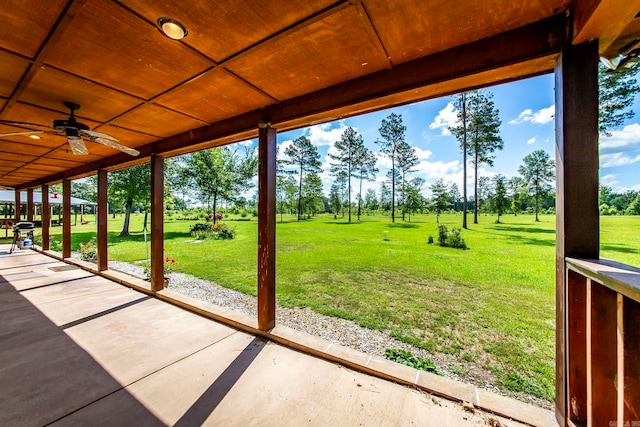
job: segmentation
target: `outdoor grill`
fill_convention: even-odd
[[[34,222],[17,222],[13,227],[14,237],[10,251],[11,254],[16,246],[21,250],[24,246],[31,246],[33,239],[33,231],[35,227]],[[28,245],[23,244],[28,240]],[[26,235],[26,239],[22,236]]]

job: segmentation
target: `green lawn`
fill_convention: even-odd
[[[435,216],[414,216],[411,222],[390,223],[389,216],[363,217],[362,222],[349,224],[341,218],[326,215],[299,223],[289,216],[277,226],[277,296],[279,304],[289,307],[310,307],[320,313],[351,319],[363,326],[389,332],[392,336],[433,352],[450,354],[461,362],[472,362],[494,374],[495,385],[552,400],[554,391],[555,269],[555,216],[543,216],[537,224],[531,216],[504,216],[502,224],[495,224],[495,216],[480,216],[480,223],[462,232],[470,250],[464,251],[427,244],[428,235],[436,236]],[[257,241],[257,220],[227,222],[237,228],[237,239],[229,241],[206,240],[196,244],[186,231],[194,221],[167,221],[165,225],[165,255],[178,260],[177,269],[249,294],[256,295]],[[640,266],[640,217],[602,217],[601,222],[602,256]],[[110,218],[110,259],[134,262],[146,258],[141,215],[133,215],[132,220],[133,237],[118,238],[124,217]],[[73,242],[74,249],[95,234],[95,223],[74,227]],[[461,224],[461,216],[445,215],[440,221],[452,227]]]

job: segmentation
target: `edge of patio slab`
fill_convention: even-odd
[[[348,347],[332,343],[322,338],[281,325],[265,332],[258,329],[257,318],[252,316],[184,295],[170,289],[152,292],[149,282],[126,273],[112,270],[97,271],[96,264],[72,258],[63,258],[59,253],[51,251],[42,251],[36,247],[31,249],[108,279],[127,287],[134,289],[208,318],[249,333],[266,338],[274,342],[317,357],[334,362],[355,370],[401,384],[409,386],[458,402],[470,402],[477,408],[497,415],[534,426],[547,427],[558,427],[554,412],[482,389],[473,385],[405,366],[378,356],[373,356]]]

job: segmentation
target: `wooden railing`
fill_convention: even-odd
[[[566,262],[567,304],[567,339],[566,346],[568,413],[568,424],[610,427],[640,427],[640,269],[609,260],[583,260],[567,258]]]

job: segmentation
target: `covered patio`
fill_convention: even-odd
[[[393,363],[382,359],[371,361],[370,356],[337,346],[330,350],[331,343],[279,326],[263,337],[210,319],[152,296],[149,289],[135,290],[62,261],[28,250],[9,255],[7,245],[0,245],[0,335],[3,345],[0,354],[0,376],[3,392],[0,398],[0,424],[5,425],[137,425],[337,425],[413,425],[452,426],[487,425],[518,426],[526,425],[483,410],[466,411],[458,402],[347,368],[291,348],[291,342],[318,351],[325,351],[354,360],[369,358],[370,368],[387,364],[389,376],[412,377],[411,381],[429,382],[432,375],[407,367],[399,372]],[[488,407],[510,413],[529,424],[548,426],[555,425],[551,412],[485,392],[471,391],[466,398],[477,407]],[[256,321],[236,316],[236,325],[249,330]],[[443,379],[443,389],[465,388],[465,384],[449,384]],[[223,307],[201,306],[200,310],[223,313]],[[165,293],[164,300],[177,296]],[[182,306],[190,302],[182,298]]]
[[[277,132],[546,73],[555,73],[557,194],[556,259],[556,420],[562,425],[607,425],[640,422],[640,388],[636,382],[640,366],[640,337],[633,327],[640,319],[640,286],[635,268],[599,260],[598,173],[598,56],[629,66],[637,60],[640,36],[640,1],[599,0],[475,1],[456,3],[433,1],[309,1],[294,5],[279,0],[211,3],[187,0],[170,6],[136,0],[78,0],[26,1],[10,0],[0,5],[0,65],[0,186],[14,189],[17,219],[23,190],[31,201],[35,187],[47,194],[50,184],[63,182],[62,260],[71,258],[71,180],[98,174],[97,272],[108,276],[107,225],[107,178],[109,171],[144,162],[151,162],[151,295],[168,300],[163,290],[163,167],[167,157],[257,137],[259,141],[258,312],[254,332],[278,343],[275,310],[276,209],[275,194]],[[33,128],[59,123],[69,114],[64,101],[82,106],[76,115],[91,131],[110,135],[141,154],[135,158],[104,143],[87,142],[88,155],[73,155],[80,128],[49,130],[33,135]],[[95,312],[48,323],[38,314],[17,323],[22,346],[37,342],[37,336],[26,333],[33,324],[65,326]],[[278,392],[259,382],[253,387],[263,392],[250,403],[274,425],[281,415],[271,410]],[[155,333],[133,334],[123,325],[114,328],[112,338],[122,338],[132,349]],[[271,346],[248,338],[237,346],[261,360]],[[172,306],[145,313],[145,322],[172,331],[162,318]],[[311,409],[326,397],[299,389],[292,396]],[[43,252],[48,253],[48,199],[43,202]],[[40,286],[28,266],[19,283],[27,288]],[[220,349],[226,361],[238,356],[209,340],[200,346]],[[30,305],[9,288],[5,304]],[[148,410],[138,406],[129,419],[148,419]],[[161,29],[168,22],[179,32],[168,37]],[[238,327],[230,312],[217,319]],[[137,303],[135,308],[160,304],[156,299]],[[237,410],[225,410],[226,415],[248,420]],[[136,406],[129,391],[118,396]],[[377,412],[370,405],[359,422]],[[315,359],[301,359],[309,372]],[[12,258],[4,258],[1,268],[11,268]],[[18,343],[7,339],[6,349],[19,348]],[[152,387],[151,393],[163,393],[163,387]],[[430,382],[424,388],[434,390],[438,386]],[[189,304],[190,311],[207,312]],[[168,415],[168,424],[180,421]],[[26,367],[37,372],[37,363]],[[340,398],[336,390],[328,398]]]

